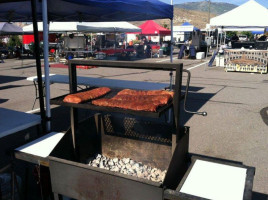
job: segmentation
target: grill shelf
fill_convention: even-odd
[[[129,114],[139,116],[149,117],[154,118],[158,118],[168,109],[173,106],[173,101],[169,101],[167,105],[162,106],[158,108],[156,112],[142,111],[136,111],[127,109],[117,108],[116,108],[101,106],[92,105],[91,100],[86,102],[77,104],[75,103],[67,103],[63,101],[64,97],[70,94],[66,94],[55,98],[53,98],[50,100],[51,104],[59,105],[77,108],[88,109],[97,111],[108,112],[112,112]],[[112,89],[112,91],[105,95],[99,98],[111,98],[117,94],[121,89]],[[89,88],[91,89],[87,89],[79,91],[79,92],[86,91],[93,89],[94,88]],[[181,101],[184,97],[184,96],[183,94],[180,99]]]

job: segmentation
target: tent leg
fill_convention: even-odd
[[[172,18],[170,22],[171,30],[171,38],[170,43],[171,41],[170,50],[170,61],[172,64],[173,60],[173,20]],[[170,90],[172,90],[172,85],[173,79],[172,81],[173,76],[173,72],[171,70],[170,73]],[[172,112],[170,108],[168,115],[168,122],[171,123],[172,117]],[[171,5],[173,5],[173,1],[171,0]]]
[[[47,120],[46,124],[47,132],[50,132],[51,129],[50,124],[51,115],[50,104],[50,89],[49,64],[48,59],[49,49],[48,44],[49,46],[48,36],[49,32],[48,27],[47,8],[47,0],[43,0],[42,3],[43,30],[44,48],[44,62],[45,80],[45,91],[46,97],[45,95],[46,105],[46,114]]]
[[[37,71],[38,85],[39,99],[41,118],[42,130],[42,134],[46,133],[46,118],[44,104],[44,98],[42,86],[42,73],[41,68],[40,49],[39,43],[38,28],[37,23],[36,4],[36,0],[31,0],[32,16],[34,32],[35,49],[36,59],[36,67]]]

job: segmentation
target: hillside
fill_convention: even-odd
[[[188,10],[196,10],[205,12],[209,12],[208,11],[209,4],[208,1],[204,1],[200,2],[190,2],[179,4],[174,5],[174,7],[179,8],[185,9]],[[237,7],[236,5],[228,3],[216,2],[211,2],[210,7],[211,14],[212,13],[218,15],[219,15],[226,12],[231,10]]]
[[[174,8],[174,18],[173,22],[174,26],[176,26],[180,25],[185,22],[188,22],[201,29],[206,27],[206,25],[208,22],[208,13],[194,10],[189,10],[178,8]],[[164,27],[166,26],[169,30],[170,28],[170,20],[168,19],[164,19],[160,20],[153,20],[155,21],[159,24]],[[133,24],[137,26],[138,26],[145,22],[143,21],[139,21],[141,22],[130,22]],[[215,14],[211,14],[211,17],[215,17],[216,16]]]

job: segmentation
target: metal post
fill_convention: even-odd
[[[114,45],[115,55],[116,53],[116,33],[114,29]]]
[[[219,34],[219,29],[217,33],[217,37],[216,40],[217,38],[216,45],[217,43],[217,48],[218,50],[218,46]]]
[[[171,40],[170,43],[171,41],[170,49],[171,47],[170,52],[170,61],[172,64],[173,60],[173,19],[171,19]],[[172,90],[172,85],[173,79],[172,81],[173,76],[173,72],[171,70],[170,73],[170,90]],[[171,123],[172,116],[172,112],[170,108],[169,113],[168,122]],[[173,0],[171,0],[171,5],[173,5]]]
[[[174,89],[176,90],[174,94],[173,104],[174,112],[174,117],[176,128],[176,139],[177,141],[180,137],[181,139],[182,133],[180,131],[180,102],[181,94],[182,78],[183,68],[183,64],[180,64],[176,70],[175,84],[175,88]]]
[[[70,111],[71,124],[72,136],[73,146],[75,158],[78,162],[79,160],[79,150],[76,135],[77,137],[78,125],[78,109],[71,106]],[[72,65],[70,62],[68,67],[69,73],[69,85],[70,93],[76,93],[77,91],[77,78],[76,65]]]
[[[48,44],[49,46],[48,35],[49,34],[48,27],[47,6],[47,0],[42,0],[42,9],[43,27],[43,33],[44,51],[44,62],[45,80],[45,90],[46,94],[45,98],[46,102],[46,112],[47,122],[46,124],[47,128],[47,132],[50,132],[51,130],[50,119],[51,119],[50,100],[50,85],[49,68],[49,64],[48,59],[49,49]]]
[[[46,131],[46,115],[44,107],[43,89],[42,82],[42,74],[41,67],[40,50],[38,32],[37,20],[36,7],[36,0],[31,0],[32,17],[34,33],[34,39],[35,43],[34,48],[35,46],[36,64],[37,74],[38,82],[38,86],[39,100],[40,108],[42,129],[42,133],[45,133]]]
[[[226,30],[225,32],[224,41],[224,46],[226,42]]]
[[[92,49],[93,43],[93,37],[91,32],[91,54],[93,55],[92,51],[93,52],[92,50],[94,49]]]
[[[208,0],[209,5],[208,8],[209,13],[208,18],[208,24],[210,24],[210,20],[211,6],[211,0]]]
[[[170,49],[171,47],[170,52],[170,61],[172,64],[173,60],[173,17],[171,20],[171,45]],[[171,5],[173,5],[173,0],[171,0]]]

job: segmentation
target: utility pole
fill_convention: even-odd
[[[210,24],[210,14],[211,10],[210,12],[211,8],[211,0],[208,0],[208,14],[209,12],[208,17],[208,24]]]

